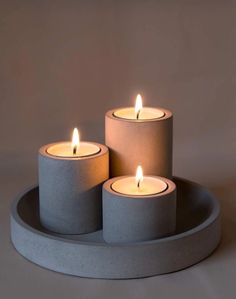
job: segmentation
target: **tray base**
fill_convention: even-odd
[[[143,242],[115,244],[106,244],[102,237],[102,231],[81,235],[60,235],[49,232],[42,227],[39,220],[38,187],[30,189],[17,198],[12,204],[11,215],[11,239],[17,251],[29,260],[43,267],[59,272],[84,277],[114,279],[124,279],[145,277],[177,271],[190,266],[200,261],[210,255],[218,245],[221,233],[220,226],[220,207],[217,199],[203,187],[183,179],[175,178],[174,180],[177,186],[177,229],[175,234],[169,237]]]

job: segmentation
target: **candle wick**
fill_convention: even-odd
[[[138,180],[137,184],[138,190],[140,187],[140,180]]]
[[[137,113],[136,118],[138,121],[139,117],[141,111],[140,109]]]
[[[73,148],[73,155],[75,155],[77,150],[77,147],[75,145]]]

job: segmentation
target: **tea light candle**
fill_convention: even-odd
[[[52,145],[47,148],[47,153],[53,156],[59,157],[72,158],[76,158],[90,156],[95,154],[99,152],[100,151],[100,147],[93,143],[89,142],[80,142],[79,133],[77,128],[74,128],[72,138],[72,142],[62,142],[56,143]]]
[[[102,183],[108,178],[109,172],[108,150],[106,146],[97,143],[85,142],[80,142],[79,133],[75,127],[73,134],[72,142],[61,142],[43,146],[39,151],[39,198],[40,216],[41,224],[46,228],[51,231],[63,234],[77,234],[91,232],[101,228],[102,218],[101,210],[102,198]]]
[[[136,103],[135,107],[114,109],[107,112],[105,119],[105,142],[110,150],[110,176],[112,177],[132,174],[134,165],[141,163],[145,169],[150,175],[172,178],[172,146],[173,116],[170,111],[162,108],[157,108],[143,107],[141,94],[136,97]]]
[[[164,191],[168,188],[166,182],[156,177],[147,176],[143,177],[142,167],[138,166],[136,173],[136,177],[125,177],[115,181],[111,186],[114,191],[125,195],[132,195],[141,196],[152,195],[160,193]]]
[[[170,180],[162,177],[152,176],[143,176],[141,165],[136,170],[136,177],[130,176],[115,177],[105,182],[103,186],[103,236],[105,241],[109,243],[120,243],[146,241],[170,235],[175,232],[176,222],[176,185]]]
[[[142,102],[142,98],[140,94],[138,94],[136,98],[136,102],[135,107],[122,108],[115,111],[114,112],[114,116],[125,119],[132,120],[146,120],[157,119],[162,118],[165,114],[165,112],[157,108],[143,107]]]

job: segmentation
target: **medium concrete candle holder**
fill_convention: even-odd
[[[110,176],[113,177],[134,174],[134,166],[141,164],[146,173],[150,175],[160,176],[170,178],[172,177],[172,141],[173,119],[172,113],[165,109],[160,108],[164,113],[164,117],[153,119],[146,119],[134,120],[116,117],[114,114],[118,109],[111,110],[106,113],[105,120],[105,142],[110,150]]]
[[[103,236],[105,241],[109,243],[119,243],[145,241],[155,239],[173,234],[175,232],[176,224],[176,187],[173,182],[165,178],[155,177],[167,184],[167,189],[160,193],[149,195],[129,195],[116,192],[112,187],[115,182],[124,181],[124,177],[116,177],[105,182],[103,186]]]
[[[41,225],[39,217],[39,207],[38,188],[32,188],[22,194],[13,202],[11,210],[11,239],[17,251],[29,260],[45,268],[64,273],[84,277],[114,279],[138,278],[167,273],[180,270],[199,262],[211,254],[219,243],[221,235],[220,214],[220,207],[217,199],[202,186],[176,177],[174,181],[177,186],[177,223],[175,235],[150,241],[133,243],[111,244],[105,243],[102,237],[102,231],[81,235],[62,235],[49,232]]]
[[[108,178],[109,172],[108,160],[109,160],[107,147],[100,144],[92,143],[101,149],[99,152],[90,156],[69,158],[54,156],[48,153],[47,148],[53,148],[53,144],[43,146],[39,151],[39,189],[40,199],[39,203],[40,209],[40,219],[43,226],[51,231],[63,234],[78,234],[91,232],[101,228],[102,220],[102,183]]]

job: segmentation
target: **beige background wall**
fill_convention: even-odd
[[[155,106],[159,105],[171,109],[175,114],[174,168],[177,175],[191,178],[201,182],[217,183],[223,179],[236,179],[236,140],[235,135],[236,93],[235,89],[236,81],[236,3],[231,1],[78,1],[0,1],[0,158],[1,167],[14,170],[15,166],[23,173],[32,167],[36,173],[36,156],[39,146],[52,141],[67,139],[74,125],[80,127],[82,139],[103,141],[104,113],[111,107],[133,105],[135,95],[140,91],[143,95],[145,104]]]

